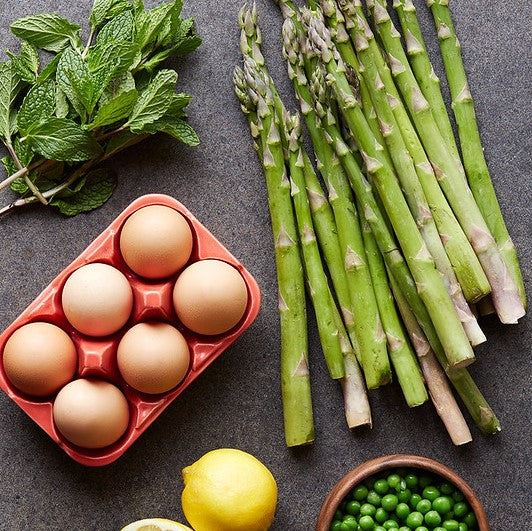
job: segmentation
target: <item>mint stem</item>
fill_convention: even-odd
[[[30,179],[27,172],[24,175],[24,179],[28,187],[33,193],[36,198],[44,205],[48,205],[48,202],[35,185]],[[6,146],[10,154],[19,170],[23,170],[24,168],[16,152],[11,143],[12,142],[7,141]]]
[[[87,56],[94,36],[96,31],[96,28],[92,25],[89,37],[85,48],[81,55],[82,59],[86,59]]]

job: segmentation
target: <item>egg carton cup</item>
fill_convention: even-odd
[[[5,331],[0,337],[0,361],[7,341],[14,331],[26,324],[39,321],[55,324],[69,334],[76,347],[78,355],[78,366],[75,378],[99,378],[114,384],[122,391],[129,403],[130,419],[127,430],[119,440],[110,446],[100,449],[87,449],[76,446],[63,437],[54,424],[52,409],[55,396],[43,398],[26,395],[12,385],[6,375],[2,363],[0,363],[0,388],[60,446],[74,460],[84,465],[99,466],[108,464],[118,459],[177,397],[252,324],[258,314],[260,306],[260,289],[254,278],[234,256],[181,203],[168,195],[150,194],[139,198],[131,204],[86,248],[84,252],[62,271]],[[248,302],[243,317],[237,325],[226,333],[214,336],[199,335],[181,324],[175,313],[172,298],[174,284],[181,271],[191,264],[204,259],[215,259],[224,261],[237,269],[244,279],[248,293]],[[119,247],[120,231],[127,218],[139,209],[151,205],[163,205],[174,209],[184,216],[192,230],[193,238],[193,249],[190,258],[180,271],[168,278],[158,281],[143,279],[130,270],[122,258]],[[177,328],[185,336],[190,352],[190,364],[186,375],[176,388],[164,394],[150,395],[139,392],[127,384],[119,373],[116,358],[118,344],[125,332],[137,323],[148,321],[163,321]],[[68,277],[81,266],[95,262],[108,264],[118,269],[127,277],[134,295],[133,309],[127,324],[116,333],[103,338],[89,337],[78,332],[66,319],[61,302],[62,289]]]

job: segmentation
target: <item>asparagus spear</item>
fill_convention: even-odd
[[[433,403],[452,440],[455,445],[461,445],[472,441],[472,436],[465,420],[453,395],[444,372],[438,362],[435,355],[409,307],[407,302],[393,276],[389,274],[390,281],[394,297],[415,350]]]
[[[526,297],[523,280],[515,247],[509,234],[503,218],[484,155],[477,123],[473,100],[469,88],[461,54],[461,48],[454,29],[448,4],[448,0],[427,0],[427,5],[431,7],[432,12],[437,28],[439,41],[452,98],[452,108],[456,119],[464,163],[468,179],[472,192],[488,226],[496,241],[502,257],[506,264],[524,306],[526,306]]]
[[[314,439],[314,430],[308,361],[308,343],[306,321],[304,277],[299,251],[297,233],[290,195],[290,184],[287,177],[279,131],[276,125],[271,90],[255,74],[256,66],[251,58],[245,57],[244,69],[249,91],[257,106],[257,122],[256,127],[259,131],[263,148],[262,160],[266,178],[274,242],[279,289],[279,305],[281,324],[281,384],[282,390],[286,445],[293,446],[311,443]]]
[[[495,242],[469,189],[466,185],[463,169],[458,166],[450,153],[434,119],[429,105],[422,93],[410,68],[407,58],[400,41],[400,35],[395,28],[382,0],[377,0],[368,3],[368,7],[372,7],[374,22],[388,56],[392,72],[396,80],[436,174],[437,178],[463,229],[477,254],[492,288],[493,301],[500,319],[504,323],[516,323],[518,319],[524,315],[525,311],[516,287],[502,258]]]
[[[382,146],[378,145],[352,92],[345,75],[345,70],[337,52],[333,47],[331,40],[322,18],[309,10],[305,10],[305,21],[308,25],[309,44],[320,56],[328,72],[328,80],[335,92],[336,98],[343,113],[362,150],[368,172],[372,175],[376,187],[383,202],[419,291],[437,331],[450,364],[456,368],[467,365],[474,360],[474,355],[448,293],[420,234],[398,184],[393,170],[382,155]]]
[[[356,49],[361,63],[364,67],[362,71],[367,83],[371,88],[371,96],[381,123],[381,127],[391,154],[404,192],[411,211],[429,251],[433,258],[437,269],[442,274],[448,291],[469,339],[474,346],[486,340],[464,297],[450,261],[430,212],[431,212],[417,175],[413,160],[406,146],[401,133],[401,129],[410,125],[409,117],[404,115],[400,127],[390,106],[385,87],[372,56],[369,43],[373,41],[373,35],[367,24],[363,24],[363,20],[359,18],[360,22],[355,30],[356,36]]]
[[[416,8],[411,0],[394,0],[393,6],[397,13],[402,28],[406,49],[410,64],[420,88],[430,105],[432,113],[442,136],[446,142],[451,153],[456,160],[461,161],[452,127],[440,87],[440,81],[435,72],[427,52],[419,23],[416,14]]]
[[[421,376],[420,369],[415,356],[402,328],[392,297],[383,260],[368,222],[364,221],[362,225],[363,235],[367,258],[381,317],[388,342],[388,352],[404,396],[409,407],[414,407],[423,404],[428,398],[426,389]],[[360,205],[359,210],[364,211]]]
[[[383,333],[377,305],[365,259],[363,245],[359,228],[357,233],[358,220],[354,205],[348,196],[348,184],[338,159],[327,142],[322,130],[317,126],[315,111],[312,106],[312,100],[301,57],[297,47],[297,30],[293,20],[288,17],[283,27],[284,54],[288,61],[289,75],[294,84],[314,147],[318,161],[318,166],[323,175],[329,190],[329,198],[335,219],[347,283],[347,293],[345,293],[345,284],[340,285],[339,298],[349,299],[351,312],[347,313],[346,326],[354,331],[354,341],[358,346],[367,384],[370,389],[387,383],[392,379],[386,351],[386,339]]]
[[[323,270],[321,259],[313,226],[310,208],[306,192],[304,176],[304,162],[299,121],[299,116],[291,116],[286,114],[284,125],[289,139],[288,150],[288,160],[290,172],[291,192],[296,218],[310,296],[314,307],[322,348],[330,374],[333,379],[339,379],[345,376],[343,355],[339,340],[339,330],[335,323],[327,279]]]

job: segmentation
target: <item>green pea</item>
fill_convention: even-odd
[[[430,510],[425,514],[424,519],[425,523],[430,526],[433,527],[433,526],[437,526],[441,523],[442,519],[440,515],[437,511],[433,510]]]
[[[388,530],[390,530],[396,528],[397,528],[398,524],[397,521],[393,520],[394,519],[390,519],[386,521],[385,521],[382,526],[383,527]]]
[[[423,516],[420,512],[414,511],[407,516],[406,521],[406,525],[409,527],[414,529],[419,526],[423,524]]]
[[[454,513],[452,510],[442,515],[444,520],[453,520],[454,518]]]
[[[356,516],[360,511],[360,504],[358,501],[354,500],[347,503],[346,506],[345,510],[348,514]]]
[[[399,502],[397,496],[393,494],[386,494],[381,500],[381,507],[387,511],[394,511],[397,506]]]
[[[407,503],[410,499],[412,495],[412,492],[408,488],[397,493],[397,495],[399,502],[403,503]]]
[[[440,492],[445,495],[450,495],[454,492],[454,488],[450,483],[446,482],[445,482],[440,485]]]
[[[339,529],[341,530],[339,531],[353,531],[350,528],[349,524],[342,522]]]
[[[423,526],[417,526],[419,527],[415,528],[415,531],[429,531],[427,527]]]
[[[366,516],[362,516],[359,520],[359,525],[362,530],[370,530],[374,529],[374,522],[373,518],[369,515],[364,515]]]
[[[437,498],[432,502],[432,508],[442,515],[450,511],[452,506],[451,501],[453,500],[446,496],[441,496]]]
[[[373,487],[374,491],[381,496],[386,494],[389,490],[389,485],[386,479],[380,479],[375,482],[375,483]]]
[[[373,517],[375,515],[376,511],[376,507],[373,505],[369,503],[364,503],[360,508],[360,513],[363,517],[364,516],[368,515]]]
[[[427,499],[422,499],[417,503],[416,507],[416,511],[421,513],[424,515],[430,511],[432,507],[431,501]]]
[[[445,520],[442,524],[442,526],[445,530],[450,531],[458,531],[459,527],[458,528],[459,525],[457,521],[453,519],[451,520]]]
[[[423,497],[431,501],[431,502],[435,500],[436,498],[440,497],[440,493],[438,489],[432,486],[428,486],[423,489]]]
[[[453,510],[456,517],[461,519],[463,517],[468,513],[468,507],[467,503],[463,502],[458,502],[454,505]]]
[[[374,529],[374,531],[386,531],[386,529],[384,527],[380,526],[376,526]]]
[[[354,489],[353,493],[353,497],[355,500],[360,501],[365,500],[368,494],[368,489],[363,485],[359,485]]]
[[[409,530],[411,529],[406,526],[401,526],[399,529],[399,531],[411,531]]]
[[[415,493],[411,496],[409,503],[409,504],[413,510],[415,510],[418,503],[423,499],[419,494]]]
[[[464,517],[463,522],[471,529],[475,527],[476,523],[477,523],[476,518],[473,512],[470,512]]]
[[[381,524],[388,520],[388,515],[387,511],[383,508],[379,507],[376,511],[374,518],[377,522]]]
[[[417,475],[413,474],[408,474],[404,479],[407,487],[412,490],[416,489],[417,488],[419,483],[419,479]]]
[[[433,531],[444,531],[446,530],[442,527],[439,526],[435,528],[434,527]]]
[[[460,522],[459,525],[459,531],[468,531],[469,529],[469,528],[466,523],[462,522]]]
[[[419,485],[420,489],[423,489],[431,484],[433,481],[432,477],[427,475],[426,475],[419,477]]]
[[[401,482],[401,477],[397,474],[390,474],[387,478],[387,480],[388,484],[391,489],[396,489],[400,486]]]
[[[376,506],[379,506],[381,503],[381,496],[374,490],[370,490],[367,496],[367,502]]]
[[[406,519],[407,517],[410,513],[410,507],[405,503],[399,503],[396,508],[395,512],[397,516],[401,519]]]
[[[452,497],[455,502],[459,502],[464,500],[464,496],[460,491],[456,490],[452,493]]]
[[[352,515],[349,515],[345,517],[343,522],[342,523],[343,526],[349,531],[357,531],[358,527],[358,524],[356,520]]]
[[[341,510],[337,509],[335,512],[334,516],[334,520],[338,520],[341,521],[343,517],[343,512]]]

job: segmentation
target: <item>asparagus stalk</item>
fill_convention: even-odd
[[[356,49],[361,63],[364,67],[362,71],[367,83],[371,88],[371,96],[379,117],[383,133],[393,159],[397,173],[411,211],[429,251],[433,258],[437,269],[443,276],[445,284],[455,306],[466,333],[472,344],[476,345],[486,340],[464,297],[450,261],[443,244],[431,214],[429,206],[417,175],[413,160],[403,139],[400,127],[390,106],[384,83],[380,76],[371,52],[369,42],[374,42],[373,34],[361,18],[356,30]],[[402,127],[411,125],[408,116],[403,116]]]
[[[431,7],[432,12],[437,28],[439,41],[452,98],[452,108],[456,119],[464,163],[471,190],[488,226],[496,241],[502,257],[506,264],[524,306],[526,306],[526,297],[523,280],[515,247],[509,234],[503,218],[485,158],[477,123],[473,100],[468,84],[461,54],[461,48],[454,29],[448,4],[448,0],[427,0],[427,5]]]
[[[314,430],[308,360],[308,343],[306,321],[304,277],[299,251],[297,231],[293,213],[290,195],[290,184],[287,176],[279,131],[276,125],[271,90],[256,74],[256,65],[251,58],[245,57],[244,69],[250,93],[257,106],[257,128],[260,132],[263,153],[262,160],[265,173],[272,224],[279,289],[279,305],[281,325],[281,379],[286,443],[288,447],[311,443],[314,439]]]
[[[409,342],[406,338],[393,301],[383,260],[368,222],[363,221],[363,235],[369,267],[380,313],[388,343],[388,352],[404,396],[409,407],[414,407],[423,404],[428,398],[426,389],[422,379],[420,369]],[[364,211],[360,205],[359,210]]]
[[[455,445],[461,445],[472,441],[472,436],[465,420],[453,395],[444,372],[439,364],[433,351],[410,308],[398,285],[391,273],[389,277],[394,297],[415,350],[433,403],[452,440]]]
[[[524,315],[525,311],[516,287],[502,258],[495,242],[469,189],[466,185],[463,169],[458,166],[450,153],[434,119],[429,105],[422,93],[411,70],[400,40],[400,35],[395,28],[382,0],[376,0],[369,3],[372,8],[375,25],[387,53],[392,72],[398,84],[400,91],[412,117],[440,184],[462,227],[481,263],[492,288],[492,297],[500,319],[504,323],[516,323],[518,319]]]
[[[335,154],[326,174],[329,193],[329,200],[334,213],[347,276],[355,315],[355,329],[357,333],[357,339],[361,352],[362,364],[368,388],[372,389],[391,382],[391,372],[386,347],[386,339],[384,334],[366,257],[360,224],[349,183],[344,173],[338,158]],[[311,88],[315,102],[315,108],[318,119],[322,119],[325,111],[321,104],[322,98],[319,93],[323,89],[323,85],[312,83]]]
[[[474,360],[474,355],[448,293],[420,234],[399,186],[393,170],[382,155],[382,147],[377,143],[353,94],[345,75],[345,69],[337,52],[333,47],[330,37],[322,19],[310,10],[304,10],[305,16],[308,26],[309,44],[318,53],[327,69],[329,82],[333,88],[340,107],[362,151],[368,172],[373,176],[373,180],[385,207],[415,281],[421,297],[430,315],[444,348],[449,364],[455,368],[466,366]]]
[[[439,232],[443,244],[459,283],[467,300],[475,301],[489,293],[491,288],[474,251],[450,207],[438,183],[420,140],[401,99],[390,71],[367,23],[361,4],[350,0],[340,0],[346,21],[350,21],[350,35],[355,43],[357,39],[357,26],[363,31],[369,46],[368,50],[369,60],[373,62],[386,91],[394,115],[399,125],[405,143],[415,165],[416,172]],[[459,313],[465,325],[468,336],[474,345],[482,342],[483,336],[464,303],[460,294],[452,285],[447,286],[456,294],[453,298],[460,309]]]
[[[290,172],[291,192],[294,207],[305,268],[309,293],[314,307],[322,348],[330,375],[334,379],[339,379],[345,377],[344,362],[344,356],[340,346],[339,331],[334,319],[331,299],[327,279],[323,270],[319,249],[314,231],[310,208],[306,192],[304,173],[304,161],[299,120],[299,116],[291,116],[286,114],[284,126],[289,139],[288,150],[288,159]]]
[[[413,72],[425,98],[429,103],[431,110],[440,132],[445,141],[453,157],[460,163],[460,158],[454,134],[440,86],[440,81],[435,72],[426,49],[423,37],[416,13],[416,8],[411,0],[394,0],[393,6],[397,13],[402,29],[406,50]]]
[[[289,75],[293,82],[314,147],[320,169],[328,186],[330,203],[333,210],[341,252],[341,258],[347,284],[339,281],[339,290],[335,287],[338,298],[350,303],[346,308],[340,299],[347,329],[354,332],[354,341],[358,346],[368,388],[373,388],[388,383],[392,377],[386,352],[386,339],[383,333],[377,306],[364,254],[363,245],[359,229],[357,234],[358,219],[352,202],[346,194],[350,193],[343,170],[334,152],[327,142],[322,130],[318,127],[316,113],[312,105],[312,100],[297,40],[297,29],[293,20],[288,17],[283,26],[284,55],[288,62]]]

